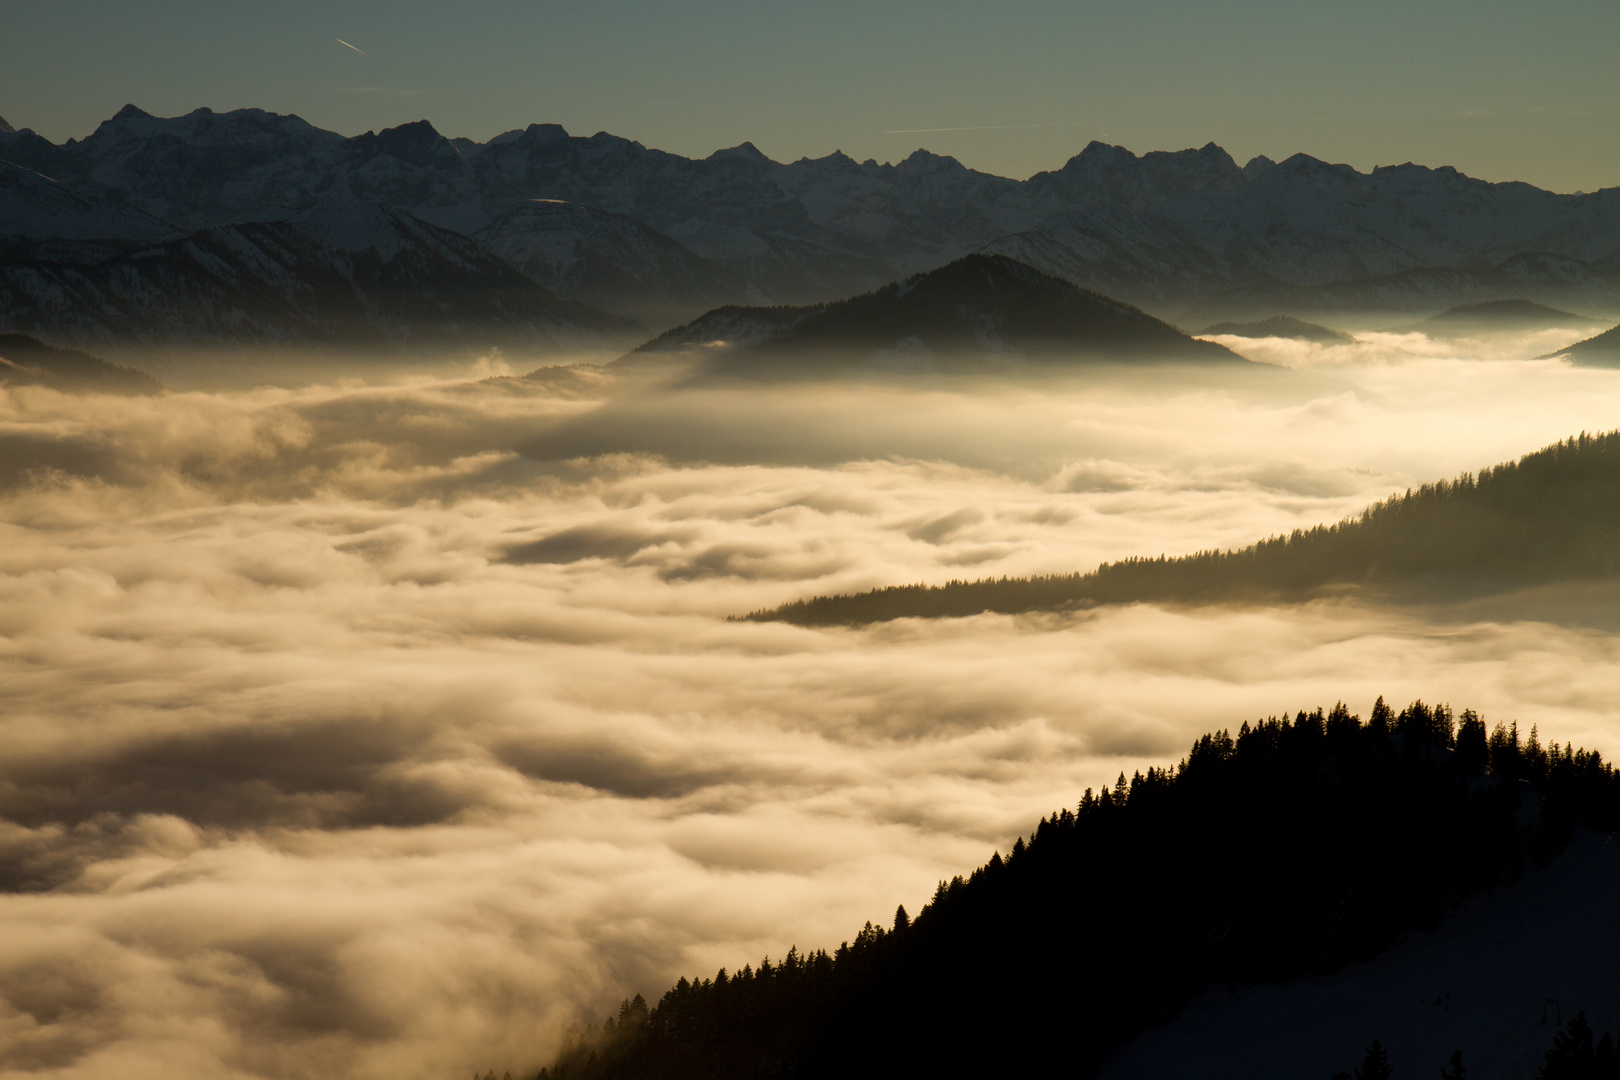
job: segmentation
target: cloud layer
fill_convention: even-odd
[[[1620,378],[1556,363],[1380,353],[1228,384],[1112,378],[1004,386],[885,383],[839,388],[652,393],[589,374],[475,383],[420,379],[106,400],[23,389],[0,398],[0,919],[0,1076],[425,1077],[539,1068],[567,1025],[690,974],[837,942],[902,903],[915,911],[940,878],[967,870],[1085,787],[1179,755],[1200,731],[1342,698],[1364,712],[1374,696],[1439,698],[1605,749],[1620,747],[1620,647],[1609,632],[1482,611],[1377,610],[1327,602],[1293,610],[1103,610],[1070,617],[986,618],[829,632],[724,619],[808,594],[920,580],[1087,569],[1108,558],[1226,546],[1335,518],[1408,485],[1510,458],[1575,431],[1612,427]]]

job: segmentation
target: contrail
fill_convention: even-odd
[[[364,51],[341,39],[336,39],[338,43],[343,45],[362,55],[369,55]]]
[[[880,133],[887,134],[951,132],[983,130],[1004,130],[1085,126],[1093,121],[1077,122],[1003,125],[994,125],[887,130]]]

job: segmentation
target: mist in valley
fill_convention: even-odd
[[[1541,331],[1467,339],[1366,332],[1346,344],[1219,338],[1256,365],[735,384],[615,366],[525,370],[499,355],[438,365],[290,364],[280,376],[195,356],[155,370],[175,389],[157,396],[72,395],[34,386],[0,390],[0,695],[0,1059],[27,1076],[434,1077],[540,1067],[573,1023],[596,1022],[623,997],[799,948],[831,947],[1025,835],[1040,816],[1138,769],[1175,762],[1198,734],[1285,710],[1425,697],[1613,754],[1620,748],[1620,638],[1541,595],[1446,609],[1341,598],[1288,607],[1102,607],[1072,614],[898,622],[829,631],[728,619],[803,597],[909,583],[1089,570],[1105,560],[1231,547],[1340,518],[1404,489],[1511,459],[1574,433],[1615,427],[1620,373],[1543,358],[1581,335]]]

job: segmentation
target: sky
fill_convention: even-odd
[[[1301,3],[1284,0],[1014,0],[993,4],[948,0],[739,0],[431,3],[424,0],[289,0],[276,4],[185,0],[9,0],[0,42],[0,117],[58,141],[84,135],[128,101],[158,115],[249,106],[290,113],[347,136],[425,118],[446,135],[483,139],[534,122],[555,122],[580,135],[604,130],[691,157],[749,140],[778,161],[843,151],[860,160],[897,161],[921,146],[985,171],[1019,178],[1060,165],[1094,138],[1144,152],[1219,143],[1238,159],[1306,153],[1363,169],[1408,161],[1453,167],[1488,180],[1522,180],[1563,192],[1620,185],[1620,73],[1608,52],[1620,31],[1620,6],[1609,0],[1425,0]]]

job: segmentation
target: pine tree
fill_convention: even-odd
[[[1363,1063],[1354,1073],[1355,1080],[1388,1080],[1393,1071],[1388,1059],[1388,1055],[1380,1040],[1374,1039],[1367,1048]]]
[[[1450,1059],[1449,1068],[1443,1067],[1441,1071],[1441,1080],[1466,1080],[1466,1070],[1463,1063],[1460,1049],[1455,1049]]]
[[[1589,1080],[1600,1075],[1596,1069],[1596,1050],[1594,1046],[1594,1035],[1584,1015],[1584,1011],[1579,1011],[1573,1018],[1560,1027],[1538,1073],[1539,1080]]]

